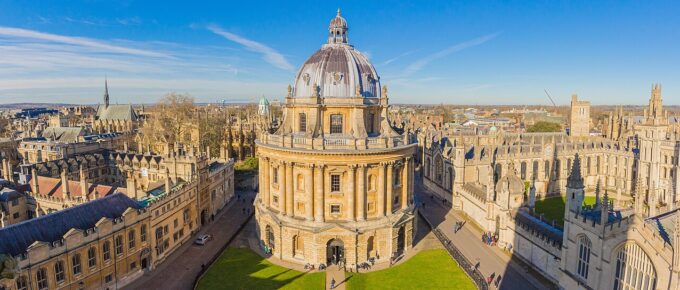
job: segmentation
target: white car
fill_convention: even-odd
[[[208,241],[212,239],[212,236],[209,234],[204,234],[199,236],[198,236],[196,240],[195,239],[195,244],[200,245],[205,245]]]

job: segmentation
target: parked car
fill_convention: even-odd
[[[200,245],[205,245],[208,241],[212,239],[212,236],[209,234],[201,234],[203,235],[199,235],[195,241],[195,244]]]

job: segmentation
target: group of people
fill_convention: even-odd
[[[490,246],[495,246],[498,239],[498,235],[496,234],[492,234],[491,232],[487,232],[482,234],[482,242]]]

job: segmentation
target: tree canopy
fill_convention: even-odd
[[[543,121],[539,121],[534,124],[527,129],[527,132],[533,133],[540,132],[559,132],[562,130],[562,126],[560,124],[551,122]]]

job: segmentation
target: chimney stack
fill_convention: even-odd
[[[87,180],[87,176],[83,166],[81,163],[80,166],[79,170],[80,180],[81,194],[85,199],[90,200],[89,188]]]
[[[68,168],[64,168],[61,173],[62,192],[64,198],[70,198],[69,184],[68,180],[67,173]]]
[[[34,194],[38,194],[39,192],[39,186],[37,170],[36,170],[35,167],[31,168],[31,187],[32,191]]]

